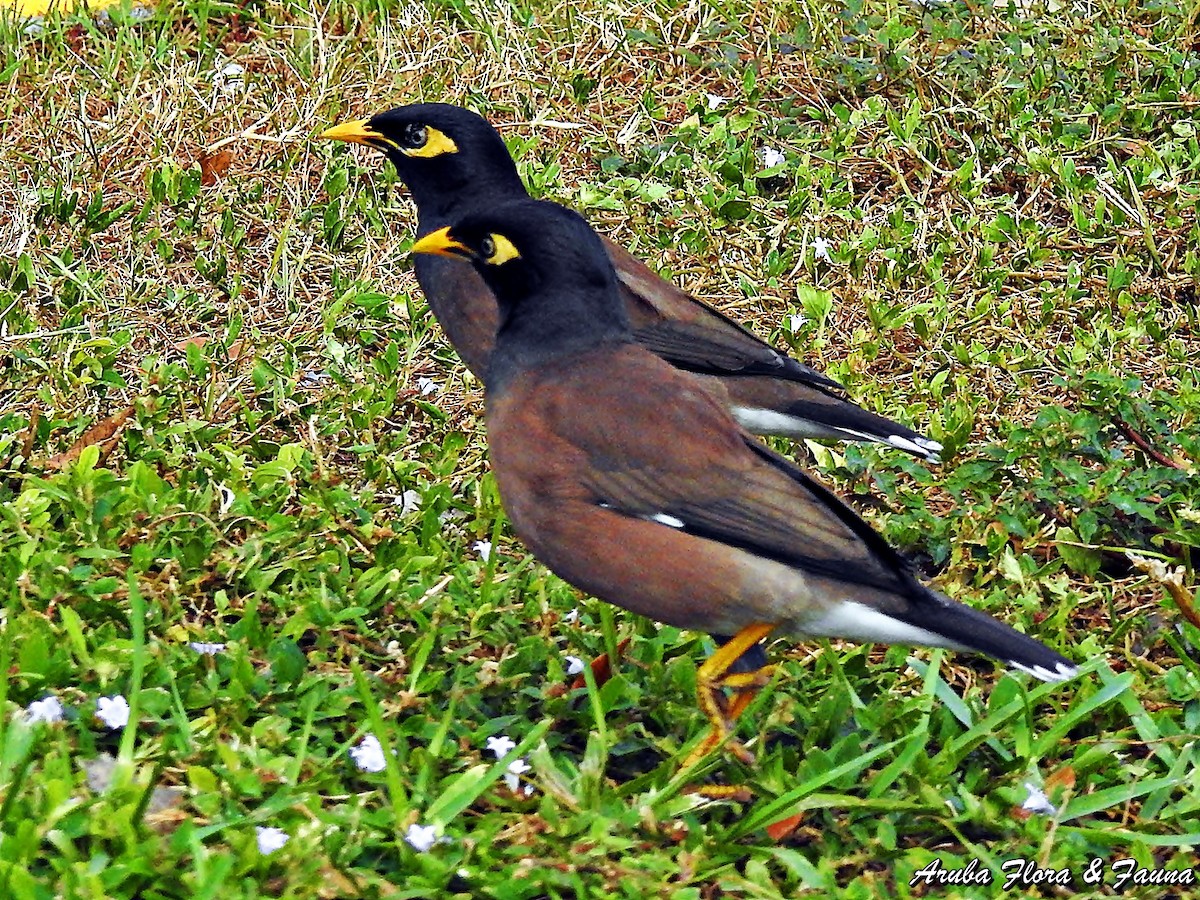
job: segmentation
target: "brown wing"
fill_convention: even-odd
[[[834,391],[842,390],[837,382],[780,352],[728,317],[698,300],[658,274],[623,248],[605,239],[605,246],[617,271],[622,294],[637,341],[678,367],[691,371],[715,374],[769,376]]]
[[[541,495],[541,506],[509,511],[516,528],[547,534],[560,526],[539,511],[562,502],[603,510],[610,517],[651,521],[656,537],[702,538],[723,548],[844,582],[888,590],[904,590],[910,580],[899,558],[864,522],[822,486],[742,433],[729,415],[699,383],[631,344],[616,353],[593,352],[530,374],[510,395],[489,404],[489,429],[494,463],[503,496],[507,471],[523,470],[523,489],[508,492]],[[531,471],[528,461],[538,457],[548,462],[546,472]],[[662,522],[678,521],[679,527],[663,527]],[[538,541],[524,536],[537,551]]]
[[[743,427],[755,434],[774,434],[791,437],[880,442],[936,463],[941,445],[898,423],[871,412],[844,398],[844,391],[837,382],[778,351],[729,318],[664,279],[623,248],[605,240],[606,249],[617,270],[622,295],[637,341],[676,367],[719,381],[723,400]]]

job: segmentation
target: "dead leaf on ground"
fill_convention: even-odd
[[[803,820],[803,813],[798,813],[767,825],[765,830],[771,838],[777,842],[781,841],[793,833]]]
[[[184,339],[172,345],[173,349],[186,353],[190,347],[204,348],[212,339],[205,335],[195,335]],[[237,361],[245,351],[245,346],[243,340],[236,340],[226,350],[226,355],[229,361]]]
[[[209,341],[210,337],[203,335],[195,335],[184,339],[174,344],[173,349],[185,353],[192,345],[202,349]]]
[[[593,660],[590,665],[595,682],[598,687],[610,680],[613,674],[613,663],[606,652]],[[572,690],[580,689],[586,686],[585,676],[579,675],[572,684]],[[629,647],[630,639],[626,638],[619,643],[617,649],[619,654],[624,652]]]
[[[51,470],[60,470],[78,459],[84,449],[94,445],[101,445],[101,460],[105,459],[115,445],[126,422],[134,414],[135,408],[131,405],[120,411],[103,419],[84,432],[71,446],[68,450],[44,461],[43,468]]]
[[[211,155],[203,151],[199,155],[198,160],[201,171],[201,186],[214,186],[229,169],[232,163],[233,156],[231,151],[227,149],[222,149]]]
[[[41,416],[40,409],[35,406],[31,412],[29,422],[22,440],[21,455],[22,459],[28,461],[32,452]]]
[[[1073,767],[1069,765],[1064,765],[1045,779],[1044,786],[1045,793],[1049,794],[1056,790],[1068,791],[1074,788],[1076,781],[1076,777]]]

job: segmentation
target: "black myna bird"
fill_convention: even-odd
[[[741,705],[724,709],[720,688],[748,688],[763,683],[761,673],[727,674],[732,663],[770,633],[944,647],[987,654],[1046,681],[1064,680],[1077,672],[1065,657],[979,611],[956,602],[920,583],[905,560],[833,493],[742,430],[702,380],[676,369],[636,342],[604,244],[580,216],[553,203],[524,200],[493,209],[428,234],[414,245],[413,253],[470,260],[498,299],[499,329],[484,382],[490,460],[512,527],[537,558],[565,580],[592,595],[664,623],[730,638],[698,670],[700,702],[715,728],[707,747],[724,738]]]
[[[730,319],[666,281],[624,249],[606,240],[603,244],[618,274],[620,294],[636,341],[677,367],[713,379],[736,419],[750,432],[791,437],[880,442],[934,462],[942,444],[843,399],[841,385],[768,345]],[[466,109],[444,104],[419,104],[395,108],[367,119],[345,123],[326,130],[320,137],[364,144],[385,152],[411,193],[419,215],[417,233],[419,238],[473,213],[484,212],[502,203],[529,197],[503,140],[487,121]],[[498,320],[495,301],[475,271],[433,257],[418,259],[415,273],[428,302],[463,361],[479,378],[486,373]]]

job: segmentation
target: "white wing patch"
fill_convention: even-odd
[[[677,517],[662,513],[656,513],[638,516],[638,518],[664,525],[677,529],[683,529],[685,526],[685,522]],[[614,511],[618,511],[614,506],[606,502],[602,501],[597,504],[600,508]]]
[[[684,521],[676,517],[663,513],[657,513],[652,515],[644,516],[642,518],[677,529],[681,529],[685,527]]]

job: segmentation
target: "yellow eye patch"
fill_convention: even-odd
[[[481,249],[487,254],[481,256],[484,262],[491,265],[500,265],[510,260],[520,258],[520,253],[508,238],[498,233],[490,233]],[[486,246],[487,241],[491,241],[491,248]]]
[[[418,147],[405,147],[389,141],[401,152],[411,157],[430,158],[445,154],[458,152],[458,148],[455,142],[448,136],[436,129],[426,126],[424,130],[426,134],[425,143]]]

